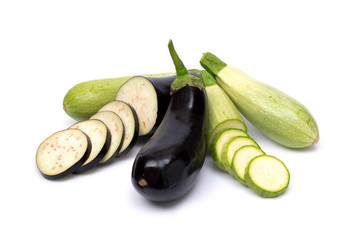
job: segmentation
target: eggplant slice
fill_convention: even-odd
[[[116,157],[122,145],[124,137],[124,128],[123,123],[120,117],[115,113],[111,111],[104,111],[96,113],[89,119],[96,119],[101,121],[105,123],[109,130],[111,135],[111,141],[110,146],[106,154],[102,160],[100,160],[99,164],[109,163],[111,161]]]
[[[125,101],[135,109],[139,122],[139,135],[141,136],[154,133],[157,128],[160,124],[165,114],[171,98],[170,93],[170,87],[177,75],[170,75],[172,76],[160,77],[136,76],[126,81],[119,89],[116,95],[115,100]]]
[[[67,129],[54,133],[43,141],[38,148],[36,156],[36,164],[39,170],[44,177],[51,180],[62,178],[72,173],[82,166],[83,164],[89,156],[91,151],[91,143],[89,137],[82,131],[78,129]]]
[[[92,148],[89,156],[83,165],[73,173],[81,173],[89,170],[97,165],[105,156],[109,149],[111,141],[111,134],[106,125],[102,121],[95,119],[87,120],[79,122],[70,127],[71,128],[79,129],[83,131],[90,139]]]
[[[139,123],[138,118],[136,112],[133,107],[123,101],[115,100],[103,106],[99,111],[100,112],[108,110],[108,111],[112,111],[119,115],[124,125],[124,140],[121,148],[117,155],[117,157],[123,156],[129,152],[134,147],[138,137],[139,133]]]

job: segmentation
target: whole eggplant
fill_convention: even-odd
[[[202,82],[198,77],[189,74],[176,53],[171,40],[169,46],[170,53],[173,59],[177,72],[177,77],[171,86],[171,99],[164,117],[160,125],[148,142],[140,149],[135,159],[132,171],[132,183],[135,188],[141,195],[150,200],[157,201],[169,201],[177,199],[183,196],[191,189],[195,182],[203,165],[206,153],[206,113],[205,94]]]

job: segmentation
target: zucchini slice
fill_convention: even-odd
[[[62,178],[72,173],[83,165],[83,164],[89,156],[91,151],[91,143],[89,137],[82,131],[78,129],[65,129],[67,130],[62,130],[53,134],[44,140],[39,146],[36,155],[36,165],[41,173],[45,178],[50,180]]]
[[[99,164],[109,163],[111,161],[116,157],[122,145],[122,144],[124,137],[124,127],[121,119],[117,114],[112,111],[103,111],[97,113],[90,117],[90,119],[96,119],[101,121],[105,123],[109,130],[111,135],[111,141],[110,146],[106,154],[102,160],[100,160]]]
[[[233,158],[231,167],[233,171],[233,175],[241,182],[246,185],[245,178],[245,171],[248,164],[254,157],[265,154],[261,149],[255,146],[251,145],[246,145],[236,150],[236,151]]]
[[[138,137],[139,133],[139,123],[136,112],[135,111],[133,107],[123,101],[115,100],[103,106],[99,111],[100,112],[105,111],[107,110],[112,111],[119,115],[124,125],[124,140],[122,146],[117,155],[117,158],[126,154],[134,147]]]
[[[134,108],[139,119],[139,136],[145,135],[151,131],[155,124],[157,119],[158,105],[157,93],[153,85],[149,80],[141,76],[137,76],[130,79],[123,84],[119,89],[116,95],[116,100],[120,100],[126,102]]]
[[[251,137],[247,136],[238,136],[230,139],[224,144],[221,155],[221,161],[222,161],[226,171],[228,171],[229,174],[233,175],[233,172],[231,168],[233,157],[236,151],[237,150],[243,146],[248,145],[252,145],[257,147],[260,148],[259,146]]]
[[[209,142],[210,146],[212,142],[217,133],[218,133],[225,129],[232,128],[237,128],[242,130],[245,132],[247,132],[247,127],[245,123],[242,120],[238,119],[228,119],[224,121],[215,126],[211,133],[210,134],[208,142]],[[209,118],[211,118],[210,116]]]
[[[267,155],[261,155],[252,159],[248,165],[246,171],[245,175],[245,179],[247,184],[254,192],[263,197],[270,198],[278,196],[286,190],[289,184],[290,179],[290,175],[288,170],[283,162],[275,157]]]
[[[73,173],[81,173],[91,169],[97,165],[105,156],[110,146],[111,140],[111,136],[110,132],[105,124],[99,120],[93,119],[91,120],[87,120],[79,122],[71,126],[70,128],[79,129],[83,131],[89,138],[92,146],[91,151],[89,156],[81,167]]]
[[[217,134],[215,136],[213,141],[209,148],[213,159],[220,169],[225,170],[225,168],[221,160],[221,155],[224,144],[230,139],[237,136],[248,136],[246,132],[240,129],[234,128],[229,128],[223,130]]]

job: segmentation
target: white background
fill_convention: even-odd
[[[360,191],[359,125],[360,39],[360,8],[357,1],[276,1],[141,1],[15,1],[4,0],[0,4],[1,149],[0,182],[0,239],[205,239],[209,237],[225,239],[325,239],[331,237],[339,239],[359,239]],[[164,204],[154,204],[141,197],[133,188],[130,181],[132,162],[141,143],[126,157],[119,159],[108,166],[58,181],[48,181],[39,174],[35,164],[35,155],[38,145],[53,132],[69,127],[75,122],[62,111],[62,100],[68,90],[77,83],[89,80],[137,74],[167,72],[174,70],[167,47],[169,39],[173,40],[176,49],[188,68],[201,68],[199,61],[203,52],[212,52],[228,64],[237,67],[258,80],[265,82],[291,95],[304,104],[314,116],[320,128],[320,141],[318,145],[304,150],[287,149],[269,140],[248,123],[249,133],[266,152],[283,160],[291,174],[291,183],[286,193],[275,199],[263,199],[217,168],[208,155],[196,185],[186,197],[178,201]]]

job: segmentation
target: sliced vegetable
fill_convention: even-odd
[[[278,143],[291,148],[304,148],[316,144],[319,140],[319,130],[314,118],[306,108],[300,103],[291,97],[280,91],[264,83],[257,81],[234,67],[228,65],[211,53],[205,53],[200,61],[201,65],[208,71],[217,77],[217,82],[226,92],[246,119],[259,129],[267,136]]]
[[[288,186],[290,179],[290,175],[288,170],[282,161],[273,156],[265,155],[261,155],[252,159],[248,165],[245,175],[245,179],[248,186],[253,190],[260,196],[269,198],[278,196],[286,190]]]
[[[97,113],[90,117],[90,119],[96,119],[101,121],[105,123],[109,130],[111,135],[111,141],[110,146],[106,154],[102,160],[100,160],[99,164],[103,164],[108,163],[114,159],[117,155],[122,145],[124,137],[124,127],[121,119],[115,112],[111,111],[103,111]]]
[[[232,161],[232,165],[231,167],[233,171],[233,175],[241,182],[245,184],[246,184],[245,179],[245,171],[248,164],[254,157],[265,154],[261,149],[256,146],[251,145],[248,145],[238,148],[235,153]]]
[[[36,164],[41,174],[47,179],[57,179],[62,178],[72,173],[82,166],[83,164],[89,156],[91,151],[91,143],[87,135],[82,131],[78,129],[67,129],[54,133],[43,141],[38,148],[36,155]]]
[[[230,139],[237,136],[248,136],[248,134],[244,131],[240,129],[234,128],[227,128],[218,133],[213,140],[209,150],[210,150],[213,159],[220,169],[225,170],[225,168],[221,160],[221,155],[224,144]]]
[[[126,103],[122,101],[115,100],[103,106],[99,111],[100,112],[105,111],[107,110],[112,111],[119,115],[124,125],[124,138],[121,149],[120,149],[118,155],[117,153],[117,158],[126,154],[134,147],[138,137],[139,131],[139,123],[136,112],[135,111],[133,107]]]
[[[176,75],[173,75],[165,77],[154,77],[136,76],[126,81],[119,89],[116,95],[115,99],[125,102],[132,106],[135,110],[139,120],[139,135],[142,136],[153,132],[158,126],[163,118],[170,101],[170,96],[169,92],[171,83],[176,79]]]
[[[63,108],[66,113],[72,118],[79,121],[88,119],[93,115],[98,112],[99,109],[106,104],[114,100],[117,92],[121,85],[133,76],[125,76],[127,77],[112,78],[93,80],[83,82],[76,85],[69,89],[65,96],[63,100]],[[143,76],[163,77],[164,76],[174,75],[174,73],[162,73],[158,74],[147,74]]]
[[[247,128],[241,115],[238,110],[234,104],[224,91],[217,83],[215,79],[209,73],[205,71],[200,71],[200,76],[204,83],[207,100],[208,116],[208,146],[210,146],[216,134],[227,128],[238,128],[243,130],[246,132]]]
[[[177,77],[171,87],[172,97],[165,115],[159,127],[150,139],[141,149],[138,153],[135,159],[132,171],[132,183],[137,192],[149,200],[158,201],[168,201],[177,199],[188,193],[196,181],[200,171],[203,165],[206,153],[206,114],[205,95],[201,80],[197,77],[190,75],[176,53],[170,40],[169,45],[170,53],[176,67]]]
[[[110,132],[107,127],[102,121],[93,119],[94,120],[90,120],[80,121],[69,128],[79,129],[83,131],[89,138],[91,143],[92,148],[89,156],[86,160],[81,167],[74,171],[74,173],[81,173],[89,170],[97,165],[103,159],[107,152],[110,146],[111,140],[111,136]]]
[[[232,164],[233,157],[236,151],[237,150],[243,146],[250,145],[255,146],[259,148],[258,144],[250,137],[246,136],[238,136],[232,138],[226,142],[225,143],[222,150],[221,157],[221,161],[222,161],[226,171],[228,171],[229,174],[233,175],[233,172],[231,168]]]

